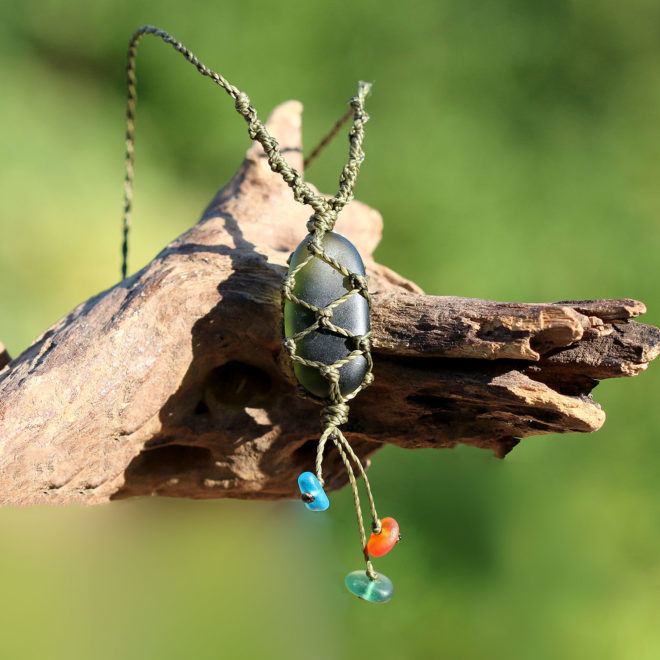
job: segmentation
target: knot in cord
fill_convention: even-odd
[[[337,217],[337,211],[329,208],[322,210],[316,211],[310,218],[306,225],[307,229],[310,233],[317,232],[323,234],[333,230]]]
[[[360,351],[365,354],[369,353],[371,349],[371,343],[369,334],[365,335],[360,335],[351,337],[349,343],[353,350]],[[364,382],[366,382],[368,375],[372,372],[368,372],[365,376]]]
[[[348,421],[349,406],[345,403],[333,403],[335,404],[330,404],[324,407],[322,411],[322,417],[324,420],[326,427],[337,427],[344,424]]]
[[[287,274],[284,279],[282,285],[283,289],[287,291],[291,291],[295,285],[295,277],[291,276],[292,275]]]
[[[283,344],[286,350],[290,355],[294,355],[296,350],[296,342],[291,338],[286,338],[283,340]]]
[[[368,291],[368,286],[367,277],[363,276],[356,273],[350,273],[348,277],[351,287],[360,291]]]
[[[326,379],[333,383],[339,383],[339,376],[338,369],[332,365],[321,365],[317,367],[321,376]]]
[[[248,96],[243,92],[239,90],[236,94],[235,99],[235,107],[239,114],[244,116],[249,113],[250,104],[250,100]]]
[[[319,325],[324,327],[328,327],[333,316],[333,310],[326,308],[320,308],[315,313],[316,319],[319,323]]]

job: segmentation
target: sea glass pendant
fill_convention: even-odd
[[[329,508],[329,500],[323,488],[314,474],[310,472],[302,472],[298,478],[298,483],[300,490],[302,499],[308,509],[312,511],[323,511]]]
[[[381,532],[378,534],[372,533],[366,548],[370,556],[379,557],[388,553],[400,539],[399,532],[399,526],[396,520],[390,517],[381,518]]]
[[[388,601],[392,598],[393,592],[393,585],[390,579],[383,574],[377,573],[374,580],[370,579],[365,570],[357,570],[350,573],[346,576],[345,583],[349,591],[363,600],[375,603],[383,603]]]
[[[323,327],[319,327],[296,341],[296,356],[328,365],[345,360],[339,371],[339,388],[342,395],[347,395],[362,384],[369,364],[364,355],[359,355],[350,360],[346,359],[356,348],[352,339]],[[346,295],[353,286],[349,279],[319,256],[314,256],[295,276],[295,284],[291,292],[297,298],[321,310]],[[350,296],[332,310],[331,323],[356,336],[366,335],[370,328],[369,303],[363,294]],[[365,277],[365,267],[357,249],[344,237],[333,232],[327,232],[322,239],[321,245],[327,256],[342,264],[348,270]],[[317,320],[316,312],[287,299],[284,304],[284,321],[285,337],[290,338],[313,325]],[[316,368],[295,361],[292,366],[297,380],[308,392],[321,398],[329,397],[330,381]],[[313,237],[309,234],[298,247],[291,257],[289,272],[295,270],[310,254],[308,247]]]

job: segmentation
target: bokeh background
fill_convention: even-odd
[[[0,338],[16,356],[44,329],[84,299],[112,285],[118,278],[123,161],[124,51],[133,28],[148,22],[169,30],[250,95],[262,116],[289,97],[303,100],[306,146],[313,145],[343,111],[359,79],[374,81],[363,169],[356,196],[382,211],[386,227],[377,258],[433,293],[525,301],[634,296],[650,307],[644,321],[660,325],[657,259],[660,235],[660,7],[656,0],[484,0],[305,2],[295,0],[203,2],[104,0],[8,0],[0,10],[0,199]],[[381,512],[399,518],[405,542],[377,566],[395,581],[396,597],[384,607],[362,603],[343,590],[344,574],[361,566],[349,491],[336,494],[327,516],[309,516],[299,503],[204,502],[143,499],[97,508],[0,509],[0,657],[11,659],[381,658],[657,660],[660,656],[660,449],[659,364],[634,379],[604,382],[594,393],[609,415],[604,429],[590,436],[548,436],[526,439],[504,462],[476,449],[411,452],[389,447],[374,457],[371,473]],[[163,45],[148,37],[140,47],[136,201],[131,266],[134,271],[194,222],[212,195],[237,168],[250,141],[228,98]],[[347,147],[340,138],[307,175],[321,189],[333,193]]]

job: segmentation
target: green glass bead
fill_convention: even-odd
[[[295,275],[295,283],[292,292],[296,297],[320,309],[345,295],[352,288],[347,277],[316,256]],[[296,354],[305,359],[330,365],[348,356],[355,348],[354,340],[342,336],[326,328],[319,328],[296,342]],[[331,323],[357,336],[364,335],[370,329],[369,306],[366,298],[358,292],[334,308]],[[352,243],[339,234],[329,232],[324,235],[322,244],[327,254],[355,274],[365,276],[365,269],[361,257]],[[315,312],[286,300],[284,307],[284,335],[289,338],[312,325],[316,319]],[[368,367],[366,358],[361,355],[339,367],[339,389],[345,395],[360,387]],[[294,362],[293,369],[298,382],[309,392],[323,399],[329,395],[329,382],[317,369]],[[308,245],[312,235],[303,240],[291,257],[289,273],[309,256]]]
[[[376,573],[376,580],[371,580],[365,570],[356,570],[347,575],[345,581],[346,586],[350,592],[364,600],[375,603],[383,603],[389,601],[393,595],[393,585],[390,579],[382,574]]]

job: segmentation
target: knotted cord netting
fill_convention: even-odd
[[[323,245],[324,236],[333,230],[338,214],[353,198],[353,190],[364,155],[362,148],[365,125],[369,118],[364,106],[371,84],[360,82],[357,94],[350,102],[353,121],[349,134],[349,149],[348,160],[340,175],[338,192],[330,198],[317,194],[305,183],[301,174],[287,163],[280,151],[278,143],[260,120],[247,94],[230,84],[225,78],[202,63],[189,49],[167,32],[153,26],[144,26],[137,29],[130,40],[127,56],[126,167],[124,194],[122,259],[122,278],[126,278],[128,262],[128,244],[133,198],[136,89],[135,61],[138,43],[142,36],[150,34],[170,45],[203,75],[209,78],[234,99],[236,111],[247,121],[249,138],[262,144],[271,170],[280,175],[292,190],[295,201],[312,207],[314,212],[307,224],[311,237],[307,245],[310,254],[286,276],[282,288],[283,299],[314,312],[315,321],[302,331],[284,341],[284,347],[292,361],[315,369],[329,382],[329,393],[326,399],[305,395],[322,403],[323,430],[318,443],[316,462],[316,476],[323,486],[322,469],[324,449],[328,440],[333,442],[346,468],[353,494],[361,542],[367,566],[366,574],[373,580],[376,576],[366,550],[367,542],[353,463],[363,478],[369,503],[373,531],[379,535],[381,527],[368,479],[363,466],[339,427],[347,422],[349,410],[348,402],[373,381],[370,341],[371,329],[362,335],[356,335],[333,323],[334,310],[354,295],[364,296],[371,310],[371,302],[366,277],[352,271],[328,254]],[[296,275],[315,258],[320,259],[342,275],[351,287],[339,298],[321,309],[293,295]],[[320,328],[346,339],[351,347],[349,355],[330,365],[303,358],[296,354],[297,341]],[[350,393],[342,394],[339,385],[341,366],[360,357],[365,357],[367,368],[361,384]],[[306,160],[307,165],[336,134],[343,123],[351,116],[347,112]]]

